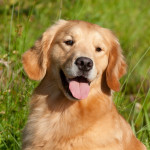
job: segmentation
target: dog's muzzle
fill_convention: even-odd
[[[76,66],[76,70],[77,71],[73,70],[74,71],[76,75],[71,78],[67,78],[67,77],[61,68],[60,73],[60,75],[63,87],[68,95],[69,95],[74,99],[79,99],[77,100],[85,99],[87,98],[90,91],[90,86],[89,75],[91,71],[93,68],[93,62],[90,58],[86,57],[79,57],[75,60],[74,65]]]

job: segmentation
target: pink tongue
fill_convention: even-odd
[[[69,84],[69,88],[73,96],[78,99],[83,99],[87,98],[88,94],[90,90],[90,87],[88,83],[79,82],[75,81],[70,81]]]

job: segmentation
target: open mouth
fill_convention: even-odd
[[[74,78],[68,79],[66,77],[63,71],[61,69],[60,71],[60,75],[63,87],[69,96],[70,96],[74,99],[78,99],[78,100],[87,98],[90,90],[90,83],[87,78],[86,78],[82,76],[78,76]]]

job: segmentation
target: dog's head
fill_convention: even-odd
[[[35,44],[32,48],[27,51],[23,56],[23,62],[24,68],[29,77],[34,80],[41,80],[45,75],[49,73],[53,76],[56,81],[56,83],[60,89],[68,99],[85,99],[89,95],[91,85],[99,78],[101,78],[102,74],[106,71],[106,83],[109,88],[115,91],[119,91],[120,87],[119,79],[125,74],[126,70],[126,64],[123,57],[121,48],[119,43],[117,39],[110,30],[101,27],[97,25],[81,21],[69,21],[59,20],[56,24],[49,28]]]

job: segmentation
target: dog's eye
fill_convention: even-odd
[[[97,47],[96,50],[98,52],[102,51],[103,50],[99,47]]]
[[[72,46],[74,43],[74,41],[70,40],[68,40],[64,42],[67,46],[68,45]]]

